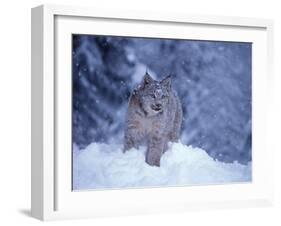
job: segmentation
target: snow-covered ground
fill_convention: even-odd
[[[122,145],[112,145],[96,143],[92,143],[83,150],[74,149],[73,156],[73,186],[74,190],[91,189],[118,188],[146,187],[171,186],[196,185],[202,185],[224,183],[251,182],[251,164],[245,165],[237,163],[225,163],[213,160],[203,149],[196,148],[178,143],[169,144],[169,150],[161,157],[161,167],[153,167],[145,163],[145,149],[143,146],[140,150],[132,149],[123,154],[122,149]]]

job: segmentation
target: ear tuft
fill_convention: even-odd
[[[171,75],[169,75],[161,81],[161,84],[167,88],[167,89],[171,89],[171,82],[172,84],[171,79]]]
[[[145,85],[151,83],[154,81],[152,77],[150,76],[148,72],[146,72],[145,76],[144,74],[143,83]]]

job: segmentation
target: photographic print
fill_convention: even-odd
[[[73,34],[72,39],[72,185],[73,191],[104,189],[116,189],[223,184],[252,182],[252,43],[238,42],[131,37]]]

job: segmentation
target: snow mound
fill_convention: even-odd
[[[169,144],[169,149],[161,158],[161,167],[150,166],[145,161],[145,147],[141,147],[139,150],[135,149],[131,149],[125,153],[122,152],[122,145],[112,145],[96,143],[93,143],[81,151],[74,147],[73,158],[73,190],[91,189],[114,188],[150,187],[167,186],[200,185],[226,183],[251,182],[251,162],[247,165],[242,165],[238,163],[225,163],[214,160],[202,149],[184,145],[180,143]]]

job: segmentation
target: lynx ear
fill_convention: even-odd
[[[143,82],[141,82],[145,85],[153,82],[154,81],[152,77],[148,74],[148,73],[147,71],[143,78]]]
[[[168,89],[171,89],[171,75],[168,76],[161,81],[161,84]]]

